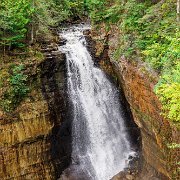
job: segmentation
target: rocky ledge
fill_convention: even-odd
[[[126,99],[130,107],[134,121],[140,129],[142,142],[142,157],[140,162],[140,166],[139,173],[133,177],[131,172],[126,173],[122,173],[115,177],[118,179],[127,179],[129,178],[146,180],[159,179],[178,179],[178,166],[179,158],[177,149],[169,149],[166,145],[176,142],[178,143],[179,132],[177,128],[161,115],[162,110],[162,106],[158,98],[154,92],[154,88],[158,80],[158,77],[156,73],[147,69],[145,63],[141,62],[136,56],[136,59],[129,59],[129,60],[122,56],[115,59],[113,55],[114,51],[118,49],[118,40],[121,36],[120,32],[116,26],[111,26],[110,31],[105,31],[105,27],[102,23],[99,28],[92,31],[91,35],[96,43],[96,55],[100,55],[105,52],[106,56],[100,61],[104,61],[103,65],[104,64],[110,63],[113,70],[111,71],[113,76],[116,77],[120,88],[124,93]]]
[[[53,179],[57,179],[65,168],[68,167],[70,161],[71,147],[71,125],[69,121],[66,122],[68,114],[66,113],[67,105],[65,77],[66,70],[65,63],[65,56],[59,53],[57,44],[59,40],[57,37],[56,40],[50,41],[41,41],[42,51],[44,55],[44,59],[38,65],[31,63],[28,67],[29,69],[28,74],[32,80],[31,91],[28,96],[17,108],[13,113],[9,114],[0,113],[0,179],[32,179],[36,180]],[[32,73],[30,69],[32,69],[37,73]]]

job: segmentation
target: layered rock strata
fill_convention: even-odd
[[[71,128],[70,122],[64,120],[67,114],[65,110],[67,105],[66,98],[65,71],[65,57],[61,54],[58,53],[57,45],[55,43],[47,42],[42,45],[42,50],[45,56],[45,58],[38,66],[34,64],[29,65],[29,73],[32,77],[31,92],[28,96],[14,112],[10,114],[5,114],[1,111],[0,122],[0,179],[23,179],[43,180],[46,179],[57,179],[65,168],[69,165],[71,150]],[[35,68],[37,73],[32,75],[31,70]]]
[[[108,55],[101,60],[105,62],[102,64],[107,64],[106,61],[110,62],[113,68],[113,73],[125,95],[127,101],[130,106],[131,111],[135,122],[138,126],[140,128],[142,141],[142,152],[141,169],[136,177],[132,175],[133,179],[142,179],[146,180],[157,179],[178,179],[178,150],[176,149],[171,149],[167,148],[167,144],[174,142],[178,143],[179,132],[177,128],[170,123],[169,120],[165,119],[162,115],[162,106],[158,98],[154,92],[154,88],[158,80],[158,75],[151,70],[146,68],[146,64],[139,60],[138,57],[127,60],[124,56],[114,58],[114,53],[118,48],[119,41],[118,40],[121,36],[120,30],[116,26],[112,26],[110,31],[106,32],[104,24],[98,29],[92,31],[92,36],[96,43],[96,55],[100,55],[107,51],[107,43],[108,45]],[[124,175],[119,175],[120,179],[126,179]]]

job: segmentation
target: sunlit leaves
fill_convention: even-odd
[[[180,114],[179,110],[180,108],[180,87],[180,66],[180,36],[178,24],[176,20],[176,0],[171,0],[159,1],[155,3],[149,0],[145,1],[130,0],[126,1],[120,1],[116,0],[108,1],[101,1],[87,0],[88,6],[90,10],[90,14],[92,19],[94,23],[104,22],[108,25],[114,23],[119,27],[120,36],[119,40],[119,44],[118,48],[114,54],[116,59],[120,58],[120,56],[124,56],[127,58],[132,59],[138,54],[142,60],[146,62],[150,67],[158,72],[161,77],[157,86],[156,87],[156,91],[163,105],[164,113],[165,116],[174,122],[179,122]]]
[[[23,40],[27,31],[27,25],[30,21],[30,17],[32,12],[31,7],[30,1],[22,0],[11,0],[7,1],[3,0],[2,1],[0,5],[0,17],[1,25],[0,30],[1,28],[0,39],[0,43],[4,45],[11,45],[16,44],[17,46],[21,46],[22,44],[21,40]]]
[[[163,105],[164,113],[165,111],[164,115],[174,122],[180,122],[180,62],[177,62],[174,66],[169,69],[166,69],[166,70],[162,76],[161,79],[157,85],[155,91],[159,97]]]
[[[26,97],[29,90],[28,85],[27,87],[28,76],[24,74],[23,69],[24,71],[24,67],[23,65],[20,65],[12,67],[12,73],[8,79],[7,81],[9,82],[9,88],[3,95],[3,97],[0,103],[1,107],[5,110],[3,111],[9,112],[15,109],[19,104],[22,100],[22,99]]]

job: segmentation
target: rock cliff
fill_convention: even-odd
[[[71,159],[71,121],[68,115],[71,111],[68,101],[65,76],[66,70],[65,61],[65,57],[57,51],[57,45],[44,44],[42,48],[46,58],[39,64],[37,73],[32,76],[33,79],[32,90],[28,96],[13,113],[5,115],[0,111],[0,179],[32,179],[39,180],[59,178],[63,170],[69,166]],[[178,179],[177,163],[178,161],[178,151],[167,148],[167,143],[178,142],[179,133],[177,129],[169,123],[170,122],[161,115],[161,104],[154,92],[154,87],[157,82],[158,78],[157,74],[152,71],[147,70],[146,65],[139,60],[135,59],[126,60],[123,56],[115,60],[113,53],[117,48],[118,40],[120,36],[119,32],[115,26],[111,27],[111,31],[106,32],[104,26],[98,30],[93,30],[91,35],[95,42],[89,41],[88,48],[91,50],[94,57],[105,71],[116,79],[122,93],[121,99],[125,107],[124,115],[133,119],[137,126],[131,122],[127,122],[131,135],[135,137],[132,141],[134,141],[135,147],[142,145],[142,156],[139,163],[139,173],[132,174],[131,172],[118,174],[114,179],[140,179],[145,180],[160,179],[164,180],[169,179]],[[33,69],[35,65],[32,63],[28,69]],[[95,45],[96,52],[91,47]],[[139,135],[139,128],[141,133],[141,138]],[[90,32],[86,32],[88,36]]]
[[[121,36],[120,32],[116,26],[111,26],[110,31],[107,32],[104,25],[101,25],[98,29],[92,30],[92,37],[96,43],[96,55],[102,57],[102,53],[107,55],[105,57],[101,58],[102,64],[106,64],[105,69],[108,68],[107,64],[111,64],[114,70],[110,72],[116,77],[121,89],[122,89],[129,104],[135,122],[138,126],[140,128],[142,141],[142,159],[140,163],[141,168],[137,177],[133,177],[133,179],[142,179],[146,180],[159,179],[178,179],[178,171],[177,167],[178,157],[178,150],[166,148],[168,143],[177,142],[178,144],[178,135],[179,137],[178,129],[172,125],[169,121],[162,116],[162,106],[158,98],[154,92],[154,88],[158,80],[158,75],[154,72],[149,70],[143,62],[137,58],[127,59],[123,56],[114,59],[114,51],[118,49],[118,40]],[[120,179],[123,179],[122,176],[119,176]]]
[[[28,68],[30,72],[32,82],[31,87],[32,90],[28,96],[12,114],[5,114],[1,111],[0,118],[0,179],[31,179],[36,180],[53,179],[57,179],[65,168],[69,165],[71,150],[71,125],[68,120],[66,111],[67,105],[65,78],[65,58],[62,54],[58,54],[56,44],[47,43],[42,46],[42,50],[45,54],[45,58],[39,65],[31,63]],[[33,76],[31,70],[35,69],[36,72]]]

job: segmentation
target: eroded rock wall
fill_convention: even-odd
[[[145,64],[141,62],[138,58],[134,58],[127,60],[124,56],[114,58],[114,51],[118,49],[118,42],[121,37],[120,32],[116,26],[112,26],[110,31],[107,32],[105,29],[105,25],[102,25],[92,31],[92,36],[96,42],[96,54],[99,55],[105,51],[108,43],[108,56],[103,61],[109,61],[109,59],[114,71],[114,76],[116,76],[121,87],[130,106],[131,111],[135,122],[138,126],[140,128],[142,141],[142,154],[141,169],[138,176],[133,179],[142,179],[146,180],[155,179],[178,179],[177,165],[178,159],[178,151],[167,148],[167,144],[173,142],[178,142],[178,131],[175,127],[170,124],[168,120],[161,115],[162,111],[162,106],[158,98],[154,92],[154,88],[158,80],[158,75],[154,72],[147,69]]]
[[[47,102],[43,98],[40,91],[33,91],[32,94],[33,100],[28,99],[20,106],[15,115],[8,117],[4,117],[0,122],[0,179],[50,179],[54,170],[51,160],[49,150],[51,145],[48,137],[52,130],[53,124],[50,120]]]
[[[51,45],[44,50],[49,52],[43,61],[39,64],[37,70],[34,64],[29,65],[30,75],[32,69],[36,69],[37,73],[33,75],[32,79],[33,79],[31,87],[32,89],[29,95],[13,113],[7,114],[0,112],[0,179],[14,179],[20,180],[31,179],[35,180],[56,179],[60,176],[61,172],[69,165],[71,149],[71,127],[70,122],[65,121],[66,112],[65,110],[67,105],[65,91],[66,93],[65,76],[65,58],[62,54],[58,54],[56,46]]]

